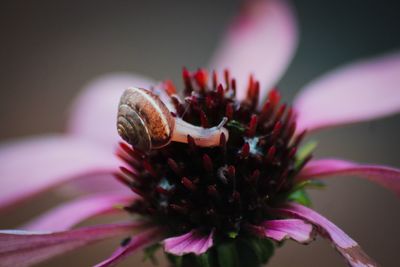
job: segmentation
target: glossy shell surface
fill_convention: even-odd
[[[171,139],[175,124],[175,120],[166,106],[156,94],[148,90],[133,87],[127,89],[121,97],[118,110],[117,127],[119,135],[126,141],[135,147],[143,151],[147,151],[152,149],[156,149],[166,145],[171,141]]]

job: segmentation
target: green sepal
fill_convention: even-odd
[[[262,264],[266,264],[272,256],[274,253],[275,247],[272,241],[268,239],[264,239],[252,238],[250,239],[246,239],[243,243],[251,249],[249,250],[247,249],[247,253],[254,254],[254,256],[248,255],[247,257],[243,255],[243,259],[247,259],[247,262],[250,258],[250,263],[254,265],[248,265],[246,261],[243,266],[259,266]],[[239,250],[245,252],[246,252],[246,250]]]
[[[238,236],[238,232],[236,231],[230,231],[232,232],[228,232],[228,234],[227,234],[229,238],[234,239]]]
[[[240,132],[244,132],[246,130],[246,126],[238,121],[234,120],[230,120],[226,125],[228,127],[236,130]]]
[[[292,191],[296,191],[300,189],[312,188],[313,189],[321,189],[325,188],[326,184],[323,182],[319,180],[306,180],[296,184],[293,189]]]
[[[307,192],[303,189],[299,189],[289,194],[288,199],[289,200],[293,201],[305,206],[311,206],[312,203],[310,198]]]
[[[213,259],[210,251],[207,252],[200,255],[196,255],[192,253],[181,256],[177,256],[172,254],[166,253],[168,259],[173,267],[213,267],[217,265],[213,263]]]
[[[299,183],[295,185],[291,191],[287,194],[287,199],[298,203],[309,207],[311,206],[312,202],[308,194],[305,189],[311,188],[318,189],[322,189],[326,186],[323,182],[316,180],[307,180]]]
[[[171,266],[176,267],[182,267],[183,265],[183,256],[177,256],[172,254],[166,253],[165,253],[167,257],[167,259],[171,262]]]
[[[310,141],[303,145],[302,145],[296,154],[297,159],[301,160],[305,158],[309,155],[316,149],[318,142],[316,141]]]
[[[220,243],[216,244],[205,253],[201,255],[188,254],[183,256],[176,256],[171,254],[167,254],[167,257],[172,265],[170,266],[179,267],[244,267],[242,266],[251,267],[259,267],[268,262],[274,252],[274,244],[268,239],[261,239],[254,237],[244,237],[242,236],[235,239],[225,240]]]
[[[148,247],[144,249],[144,253],[143,260],[144,261],[150,260],[151,261],[153,265],[158,265],[158,261],[156,257],[155,256],[155,252],[156,254],[157,250],[161,248],[161,245],[159,244],[155,244],[153,245]]]
[[[316,148],[317,146],[317,142],[315,141],[310,141],[301,147],[296,154],[295,169],[296,170],[298,170],[304,163],[308,156],[310,156]]]
[[[230,267],[240,267],[239,264],[239,260],[237,252],[237,250],[235,242],[231,242],[217,246],[216,251],[217,249],[218,260],[219,266]]]
[[[207,252],[205,253],[204,253],[198,256],[194,256],[196,259],[196,261],[199,267],[212,267],[210,260],[209,253]]]

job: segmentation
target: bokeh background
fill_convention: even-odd
[[[23,1],[3,0],[0,6],[0,142],[6,142],[11,139],[34,135],[63,131],[69,105],[85,84],[100,75],[112,72],[138,72],[159,80],[171,78],[179,83],[181,66],[186,66],[192,69],[206,65],[223,32],[239,5],[239,1],[89,1],[81,2],[62,0]],[[298,51],[287,73],[279,84],[285,98],[290,101],[302,85],[326,71],[353,60],[400,49],[400,3],[396,0],[343,0],[329,1],[310,0],[294,2],[301,30],[301,37]],[[362,245],[367,252],[384,266],[399,266],[398,252],[400,233],[400,202],[393,194],[368,182],[349,177],[329,180],[327,189],[311,192],[315,209],[326,215]],[[400,116],[394,116],[382,120],[343,127],[315,135],[314,139],[321,141],[315,156],[338,156],[362,162],[371,162],[400,166],[399,148]],[[327,242],[319,238],[317,242],[304,246],[289,242],[277,251],[269,266],[346,266],[342,260]],[[40,266],[88,266],[109,255],[119,240],[113,240],[76,252],[72,252],[47,262]],[[53,192],[38,198],[25,205],[0,216],[0,226],[4,228],[18,225],[24,220],[63,200],[64,196]],[[130,258],[123,266],[152,266],[142,262],[142,254]],[[160,266],[165,266],[161,260]]]

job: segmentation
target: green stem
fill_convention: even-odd
[[[257,239],[251,238],[253,239],[236,239],[231,241],[216,245],[203,254],[198,256],[191,254],[185,255],[181,257],[167,254],[167,258],[169,259],[171,267],[245,267],[259,267],[268,262],[274,251],[274,246],[270,240]]]

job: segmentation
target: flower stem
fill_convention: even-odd
[[[256,239],[252,238],[253,239],[236,239],[231,241],[216,245],[205,253],[201,255],[190,254],[182,256],[178,256],[167,254],[168,259],[171,267],[240,267],[244,266],[249,267],[259,267],[268,262],[274,251],[274,244],[269,240]]]

